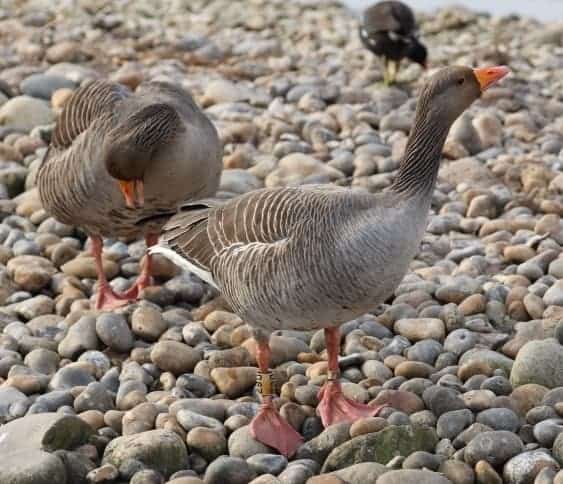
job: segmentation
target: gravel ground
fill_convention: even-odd
[[[0,14],[0,394],[0,482],[4,484],[158,483],[191,484],[347,484],[536,483],[563,483],[563,295],[563,172],[563,27],[515,17],[496,19],[455,8],[420,17],[422,36],[429,47],[431,68],[454,64],[477,65],[508,63],[513,73],[498,87],[493,87],[453,127],[447,142],[427,233],[411,269],[390,302],[343,326],[342,363],[345,393],[361,401],[389,404],[381,415],[323,429],[315,412],[318,391],[327,374],[322,333],[278,332],[272,339],[273,357],[281,387],[281,412],[307,441],[290,461],[250,437],[248,424],[258,406],[255,390],[255,344],[245,323],[205,284],[161,258],[155,261],[158,284],[143,291],[141,301],[122,310],[100,314],[91,309],[96,274],[84,233],[51,219],[40,205],[34,180],[56,118],[69,95],[83,80],[105,76],[134,88],[144,79],[169,80],[190,89],[217,127],[225,147],[221,194],[227,197],[258,188],[325,182],[375,191],[390,185],[403,153],[423,73],[417,65],[404,65],[397,87],[383,88],[379,63],[359,45],[356,22],[339,4],[318,0],[215,0],[35,2],[3,2]],[[108,240],[105,251],[107,276],[117,290],[126,287],[137,277],[143,242]]]

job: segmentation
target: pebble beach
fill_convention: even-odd
[[[0,3],[0,484],[472,484],[563,484],[563,76],[563,25],[512,15],[498,18],[457,7],[417,13],[421,36],[429,50],[429,70],[404,62],[396,86],[384,87],[380,62],[359,43],[357,20],[348,8],[331,0],[250,0],[62,1],[23,0]],[[277,331],[270,340],[280,413],[306,441],[290,460],[251,437],[248,425],[260,406],[256,388],[256,344],[250,328],[209,285],[158,255],[154,255],[155,284],[144,289],[138,302],[110,312],[94,311],[96,268],[85,232],[51,218],[41,206],[35,181],[58,115],[72,92],[89,79],[108,78],[134,89],[145,80],[168,81],[188,89],[218,130],[224,149],[220,197],[229,198],[260,188],[326,183],[374,193],[391,185],[404,152],[420,88],[431,72],[448,65],[482,66],[508,64],[512,74],[490,90],[453,124],[446,143],[426,235],[409,271],[391,299],[368,314],[342,325],[341,365],[344,393],[360,402],[386,406],[379,415],[324,428],[316,412],[319,390],[328,377],[324,332]],[[146,244],[135,240],[104,240],[104,272],[115,291],[126,290],[139,274]]]

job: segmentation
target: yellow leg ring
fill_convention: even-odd
[[[263,373],[259,372],[257,374],[257,379],[256,383],[258,392],[264,397],[273,395],[273,383],[272,372]]]

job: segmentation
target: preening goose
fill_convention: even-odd
[[[90,236],[98,273],[99,287],[96,308],[111,309],[137,297],[139,291],[150,283],[151,262],[149,256],[135,285],[124,294],[115,294],[106,279],[102,267],[102,237],[123,237],[144,236],[149,247],[156,243],[161,227],[180,202],[211,196],[216,192],[222,167],[221,146],[215,128],[186,91],[171,84],[156,82],[144,83],[133,93],[121,85],[105,81],[94,81],[80,87],[67,102],[57,122],[50,145],[38,173],[38,187],[41,200],[46,211],[63,223],[79,226]]]
[[[377,56],[382,57],[384,62],[384,83],[389,84],[394,82],[402,59],[407,58],[421,65],[426,69],[427,49],[416,37],[416,24],[414,15],[411,9],[404,3],[394,0],[376,3],[364,11],[359,29],[360,38],[365,47]]]
[[[420,95],[414,124],[403,160],[394,183],[385,191],[375,194],[330,186],[264,189],[248,193],[222,204],[210,200],[186,206],[164,226],[161,244],[154,247],[151,252],[162,253],[217,287],[240,317],[255,328],[259,381],[263,404],[250,426],[254,437],[290,457],[301,442],[301,437],[279,414],[273,405],[269,367],[270,353],[268,338],[273,330],[311,330],[324,327],[328,361],[328,381],[322,389],[317,410],[325,426],[377,413],[379,409],[350,400],[343,395],[339,381],[338,355],[340,348],[339,325],[372,310],[391,296],[404,276],[424,234],[443,146],[451,124],[490,85],[508,73],[505,67],[478,69],[451,67],[440,70],[427,82]]]

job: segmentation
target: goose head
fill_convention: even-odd
[[[133,113],[117,125],[108,136],[105,163],[106,169],[110,176],[117,180],[121,192],[128,207],[133,208],[142,207],[144,203],[144,189],[145,175],[148,169],[157,159],[157,155],[166,149],[168,145],[181,129],[181,122],[178,114],[172,106],[162,103],[156,103],[144,107]]]
[[[491,86],[509,73],[509,69],[505,66],[499,66],[473,69],[468,67],[454,66],[442,69],[432,76],[423,88],[419,99],[418,112],[431,122],[438,123],[448,127],[476,100]]]

